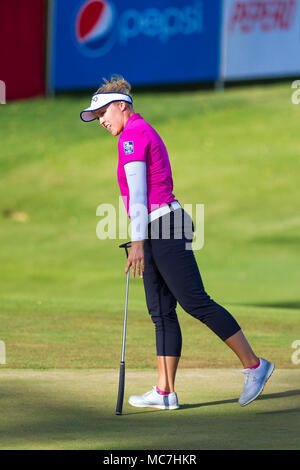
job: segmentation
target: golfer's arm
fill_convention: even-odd
[[[131,241],[141,241],[147,238],[148,213],[147,204],[147,191],[146,168],[146,163],[143,161],[133,161],[125,164],[124,169],[126,174],[129,191],[129,207],[131,222]]]

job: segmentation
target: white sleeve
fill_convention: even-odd
[[[129,207],[131,222],[131,241],[140,241],[148,238],[147,230],[148,222],[147,195],[146,165],[146,162],[142,161],[133,161],[124,165],[124,169],[126,174],[129,191]]]

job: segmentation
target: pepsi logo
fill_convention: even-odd
[[[78,45],[89,55],[100,55],[106,53],[112,46],[114,41],[113,36],[113,27],[115,19],[114,7],[113,7],[112,3],[106,0],[88,0],[82,5],[77,14],[75,25],[75,34]]]

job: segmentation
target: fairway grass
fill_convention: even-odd
[[[100,220],[95,211],[100,204],[113,204],[118,214],[120,193],[117,181],[117,140],[95,123],[83,124],[78,114],[91,100],[87,95],[61,95],[53,99],[34,99],[8,103],[0,108],[0,136],[1,142],[0,165],[0,339],[15,346],[9,357],[16,357],[15,349],[20,348],[26,338],[26,350],[45,341],[47,331],[58,348],[65,341],[73,341],[65,329],[83,331],[86,316],[95,323],[99,318],[107,335],[113,335],[119,325],[124,306],[126,256],[117,246],[125,240],[113,239],[98,240],[95,229]],[[156,128],[166,143],[172,168],[175,196],[182,205],[191,204],[195,224],[200,229],[195,216],[195,204],[205,204],[204,248],[194,251],[206,290],[216,302],[233,307],[233,313],[239,315],[240,306],[248,306],[249,315],[255,314],[258,327],[271,317],[279,317],[278,324],[283,325],[287,309],[299,312],[300,202],[299,179],[300,168],[299,119],[300,107],[291,103],[291,89],[288,82],[278,84],[233,88],[221,93],[210,91],[143,93],[134,94],[136,110]],[[134,280],[130,285],[129,313],[135,317],[135,327],[141,321],[142,334],[141,343],[148,341],[148,329],[142,327],[146,321],[145,298],[141,280]],[[36,367],[35,354],[23,352],[14,366],[23,366],[22,358],[28,367]],[[294,339],[300,339],[300,329],[293,327]],[[82,339],[87,345],[93,336]],[[272,327],[277,329],[276,319]]]
[[[75,298],[70,299],[44,299],[40,302],[32,299],[19,298],[17,294],[11,299],[2,299],[0,317],[0,338],[6,343],[6,365],[0,365],[3,370],[11,368],[42,369],[56,368],[87,369],[110,369],[118,367],[121,355],[124,316],[125,278],[121,282],[120,292],[116,291],[113,299],[102,298],[88,299]],[[297,352],[291,345],[300,338],[298,309],[272,307],[232,305],[223,304],[236,318],[257,355],[273,361],[278,368],[300,368],[292,362],[292,355]],[[183,345],[180,366],[184,368],[225,368],[240,367],[240,362],[230,349],[210,330],[199,321],[190,316],[178,304],[177,311],[182,331]],[[128,368],[148,369],[156,367],[155,329],[148,313],[141,280],[130,280],[126,349],[126,363]]]
[[[0,365],[1,449],[299,449],[299,368],[299,352],[292,347],[300,337],[299,261],[300,257],[299,125],[300,107],[292,104],[290,83],[283,82],[278,84],[231,88],[219,93],[209,90],[148,93],[134,92],[135,108],[160,134],[167,146],[171,163],[175,196],[183,206],[188,205],[197,230],[202,224],[195,217],[195,204],[205,204],[204,247],[194,252],[207,294],[233,314],[257,355],[275,363],[276,369],[262,397],[243,409],[236,403],[243,386],[243,376],[234,373],[241,366],[238,359],[216,335],[177,306],[183,339],[183,347],[176,387],[182,407],[174,412],[132,409],[127,403],[129,394],[144,393],[156,383],[156,358],[154,326],[148,314],[142,280],[130,278],[126,352],[126,387],[124,417],[114,415],[123,327],[126,280],[124,273],[126,255],[118,247],[125,239],[97,239],[96,228],[100,220],[96,213],[99,204],[112,204],[119,216],[120,194],[117,179],[117,140],[94,123],[83,124],[78,115],[90,101],[90,94],[60,95],[52,99],[39,98],[8,103],[0,108],[0,340],[6,344],[6,365]]]
[[[21,370],[9,370],[0,372],[1,388],[1,440],[0,449],[50,450],[59,449],[136,449],[158,450],[223,449],[300,449],[299,413],[300,379],[298,371],[276,369],[260,397],[246,407],[240,407],[237,401],[243,386],[243,376],[234,370],[214,369],[178,370],[176,389],[181,407],[174,411],[164,411],[148,408],[134,408],[127,403],[130,394],[141,394],[150,389],[156,382],[156,371],[127,370],[123,416],[115,416],[118,379],[118,370],[88,370],[84,371],[60,370],[51,371]]]

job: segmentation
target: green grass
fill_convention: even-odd
[[[132,449],[184,450],[225,449],[229,450],[246,449],[296,450],[300,447],[299,428],[299,405],[300,379],[297,371],[279,369],[274,372],[263,394],[256,401],[245,407],[239,407],[237,400],[242,389],[243,377],[227,369],[187,369],[178,372],[177,386],[180,408],[174,411],[164,411],[147,408],[133,408],[127,403],[129,395],[143,392],[156,382],[156,372],[133,370],[127,371],[123,416],[115,416],[117,383],[118,377],[115,371],[86,370],[82,371],[61,370],[57,371],[14,370],[1,372],[1,438],[0,449],[50,450],[57,449],[95,449],[99,450]]]
[[[40,303],[26,300],[2,301],[3,311],[1,321],[1,328],[5,333],[4,337],[7,347],[7,364],[1,368],[35,368],[39,369],[56,368],[98,368],[103,369],[118,368],[120,359],[123,328],[123,310],[118,303],[124,303],[124,295],[120,295],[119,301],[108,303],[99,299],[88,301],[74,298],[72,302],[63,301],[56,299]],[[299,338],[299,314],[295,309],[251,307],[235,305],[229,306],[224,304],[233,314],[245,332],[249,341],[259,355],[270,358],[275,362],[277,367],[297,369],[299,366],[292,364],[291,357],[294,351],[291,347],[294,340]],[[180,368],[209,367],[240,367],[239,361],[217,336],[208,329],[187,314],[179,306],[178,311],[183,337],[183,347]],[[152,324],[145,305],[129,307],[126,348],[126,364],[128,368],[156,368],[155,345],[155,338]],[[141,282],[131,287],[130,304],[134,294],[143,289]]]
[[[103,203],[119,204],[119,190],[116,177],[117,141],[95,123],[85,124],[79,120],[79,113],[91,99],[87,96],[60,96],[55,99],[35,99],[11,103],[0,107],[1,150],[0,163],[0,267],[0,337],[7,345],[7,368],[116,368],[120,355],[125,289],[125,253],[118,248],[119,240],[99,240],[96,236],[96,208]],[[215,300],[228,308],[241,324],[257,353],[274,359],[278,367],[297,368],[291,363],[292,341],[300,338],[299,323],[299,240],[299,119],[300,107],[291,104],[289,84],[227,90],[223,93],[197,91],[179,93],[136,94],[135,108],[158,130],[167,145],[172,167],[175,197],[183,204],[205,203],[205,244],[203,249],[195,252],[206,290]],[[129,368],[150,368],[156,365],[153,328],[147,312],[142,281],[135,278],[130,285],[127,357]],[[178,307],[183,333],[182,367],[234,367],[237,360],[213,334]],[[23,222],[15,218],[19,210],[28,216]]]

